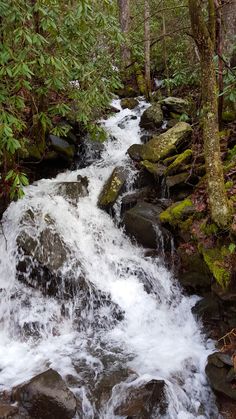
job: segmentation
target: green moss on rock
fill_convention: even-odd
[[[224,289],[228,287],[230,280],[231,274],[230,272],[224,264],[225,258],[229,253],[229,251],[224,245],[222,248],[218,249],[216,248],[212,249],[207,249],[201,248],[201,250],[204,260],[212,274],[219,285]]]
[[[165,175],[173,175],[183,171],[185,165],[190,162],[192,158],[192,154],[193,154],[191,149],[188,149],[183,152],[184,153],[179,154],[175,160],[169,165],[165,172]]]
[[[163,223],[169,223],[169,224],[174,226],[179,224],[179,223],[185,219],[195,211],[191,199],[188,198],[184,200],[176,203],[167,208],[167,209],[160,214],[160,221]]]
[[[182,146],[185,142],[191,136],[192,130],[191,126],[184,122],[179,122],[172,128],[168,130],[164,133],[160,135],[155,136],[144,145],[139,145],[135,144],[131,146],[128,150],[130,157],[137,161],[144,160],[148,160],[152,162],[157,162],[162,159],[162,160],[168,157],[172,154],[174,154],[178,151],[177,149]]]
[[[120,167],[116,167],[118,168],[115,168],[108,180],[104,186],[103,189],[100,194],[98,201],[98,205],[100,208],[107,209],[111,208],[113,206],[122,190],[127,178],[127,172],[124,168]]]

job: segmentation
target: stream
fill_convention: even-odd
[[[116,205],[114,218],[97,207],[98,195],[115,166],[129,167],[128,189],[133,190],[136,172],[126,152],[133,143],[140,143],[139,117],[148,105],[141,100],[136,110],[121,109],[119,100],[114,100],[112,104],[121,111],[102,122],[110,138],[106,143],[100,159],[84,169],[63,172],[54,179],[43,179],[25,188],[25,198],[11,204],[5,212],[0,233],[0,391],[8,390],[48,368],[52,368],[58,371],[81,402],[81,410],[77,418],[101,419],[124,418],[116,410],[130,384],[135,387],[154,379],[166,381],[165,394],[167,405],[165,413],[155,412],[151,417],[168,419],[219,418],[214,397],[207,383],[204,370],[207,357],[215,347],[212,341],[206,341],[200,325],[192,314],[191,309],[198,297],[184,296],[176,280],[161,258],[147,256],[144,249],[132,242],[119,226],[120,200]],[[47,295],[17,279],[17,267],[22,257],[17,247],[17,238],[25,229],[36,241],[40,233],[47,227],[49,223],[62,239],[67,249],[67,259],[60,268],[61,288],[58,295]],[[57,182],[75,182],[78,175],[87,176],[89,194],[79,199],[76,205],[57,193]],[[77,282],[84,280],[78,291],[75,285],[71,296],[66,296],[68,281]],[[34,214],[34,222],[27,225],[22,221],[22,216],[28,211]]]

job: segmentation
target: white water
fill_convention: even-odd
[[[98,195],[104,183],[116,165],[131,164],[125,152],[131,144],[140,142],[139,115],[146,105],[142,102],[136,113],[138,119],[127,122],[125,129],[119,129],[118,124],[126,116],[135,112],[126,109],[104,122],[107,131],[115,137],[106,144],[101,160],[84,169],[60,174],[56,179],[42,180],[28,187],[25,198],[10,205],[4,216],[0,248],[0,390],[7,389],[26,380],[50,367],[59,371],[68,381],[76,395],[83,400],[83,418],[116,418],[113,408],[122,391],[122,385],[114,388],[111,399],[98,407],[95,403],[95,385],[99,387],[102,378],[130,369],[138,375],[137,384],[154,378],[166,380],[169,405],[166,419],[217,418],[213,397],[207,385],[204,369],[207,356],[212,350],[211,344],[204,341],[200,328],[192,316],[191,309],[196,299],[183,296],[174,279],[161,260],[145,257],[143,249],[134,245],[116,225],[110,216],[96,206]],[[82,269],[89,285],[110,295],[113,302],[119,306],[124,315],[123,320],[116,321],[113,317],[118,308],[102,302],[98,308],[95,303],[99,297],[93,296],[79,316],[79,326],[77,311],[80,306],[81,295],[75,295],[73,299],[64,301],[51,297],[47,297],[16,280],[16,268],[18,257],[16,239],[21,229],[25,228],[20,221],[23,213],[30,208],[36,215],[36,227],[28,226],[28,230],[35,237],[45,228],[48,215],[53,219],[57,230],[70,250],[70,255],[61,273],[64,278],[70,276],[77,280]],[[55,185],[59,181],[75,181],[78,174],[89,177],[89,197],[81,198],[77,206],[72,205],[62,197],[57,195]],[[25,325],[33,327],[35,334],[26,333]],[[119,107],[119,102],[114,100],[114,105]],[[73,383],[68,378],[73,375]],[[151,292],[147,293],[147,285]],[[121,377],[118,382],[126,379]]]

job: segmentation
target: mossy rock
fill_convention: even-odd
[[[129,98],[136,97],[138,92],[137,91],[136,89],[135,89],[131,86],[127,84],[122,88],[117,90],[116,92],[119,97],[124,98]]]
[[[138,106],[139,103],[137,99],[133,98],[124,98],[122,99],[121,100],[121,105],[122,109],[126,109],[127,108],[131,110]]]
[[[126,181],[127,177],[128,174],[126,169],[122,167],[118,167],[113,170],[113,171],[111,175],[104,186],[99,196],[98,201],[98,206],[103,209],[108,210],[114,205],[123,189]]]
[[[168,167],[165,172],[166,177],[167,176],[170,175],[174,175],[180,172],[183,172],[184,168],[184,166],[192,160],[192,156],[193,154],[191,149],[187,149],[176,158]]]
[[[75,154],[75,146],[70,144],[69,143],[69,142],[64,139],[61,138],[54,135],[50,135],[49,138],[52,149],[57,152],[65,158],[69,160],[71,160],[74,158]]]
[[[165,167],[162,165],[157,163],[153,163],[147,160],[145,160],[141,162],[141,165],[150,173],[157,177],[163,176],[163,175],[165,171]]]
[[[156,103],[145,110],[141,117],[140,123],[140,127],[142,128],[149,129],[154,129],[159,128],[162,126],[163,120],[164,119],[162,110],[160,104]]]
[[[230,253],[228,248],[224,246],[220,248],[216,248],[206,249],[201,246],[200,247],[199,251],[200,250],[203,256],[204,260],[214,277],[217,282],[223,289],[227,289],[228,286],[230,282],[231,274],[230,270],[226,267],[225,263],[225,259],[229,254]]]
[[[174,116],[175,114],[174,120],[176,116],[183,113],[188,114],[190,106],[188,101],[182,98],[172,97],[168,97],[160,101],[162,107],[166,108],[168,112],[173,114]]]
[[[162,159],[163,160],[171,155],[176,153],[181,146],[189,139],[192,133],[192,129],[190,125],[184,122],[179,122],[172,128],[168,130],[164,133],[154,137],[149,141],[145,144],[141,145],[134,144],[128,149],[128,153],[133,160],[139,161],[143,160],[147,160],[151,162],[157,162]]]
[[[179,224],[195,212],[195,209],[191,200],[191,199],[188,198],[184,200],[173,204],[160,214],[160,221],[163,223],[167,223],[173,226],[175,226]]]
[[[228,123],[236,121],[236,111],[234,110],[227,110],[222,113],[222,120],[223,122]]]

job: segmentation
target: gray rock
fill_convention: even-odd
[[[69,142],[64,139],[61,138],[54,135],[50,135],[49,138],[52,149],[60,154],[67,159],[72,160],[75,154],[75,146],[70,144],[69,143]]]
[[[72,419],[76,412],[76,399],[73,393],[69,389],[60,375],[55,371],[50,369],[36,376],[29,381],[18,386],[13,389],[12,394],[13,399],[18,402],[20,406],[29,414],[31,418],[44,419]]]
[[[158,415],[164,415],[166,411],[167,406],[167,402],[165,396],[165,382],[162,380],[152,380],[140,386],[130,385],[126,390],[125,395],[121,394],[122,400],[115,410],[115,414],[124,417],[144,419],[150,419],[154,413],[156,417],[161,417]]]
[[[157,248],[161,250],[166,249],[170,249],[171,243],[171,237],[169,232],[163,227],[161,225],[159,221],[159,215],[162,211],[162,208],[155,205],[144,202],[139,202],[136,206],[129,210],[124,213],[123,223],[126,231],[130,236],[134,237],[137,241],[139,243],[145,247],[152,248]]]
[[[234,385],[235,379],[235,372],[229,365],[220,355],[223,355],[220,353],[214,353],[208,357],[208,362],[206,368],[206,373],[209,380],[211,386],[216,392],[224,395],[236,401],[236,389]]]
[[[140,127],[148,130],[152,129],[159,128],[162,126],[163,120],[163,113],[160,104],[156,103],[145,110],[141,117],[140,123]]]
[[[84,197],[88,195],[88,179],[87,177],[83,177],[79,175],[81,177],[79,177],[77,182],[57,182],[55,186],[57,195],[62,195],[65,199],[74,204],[78,204],[79,198]]]

